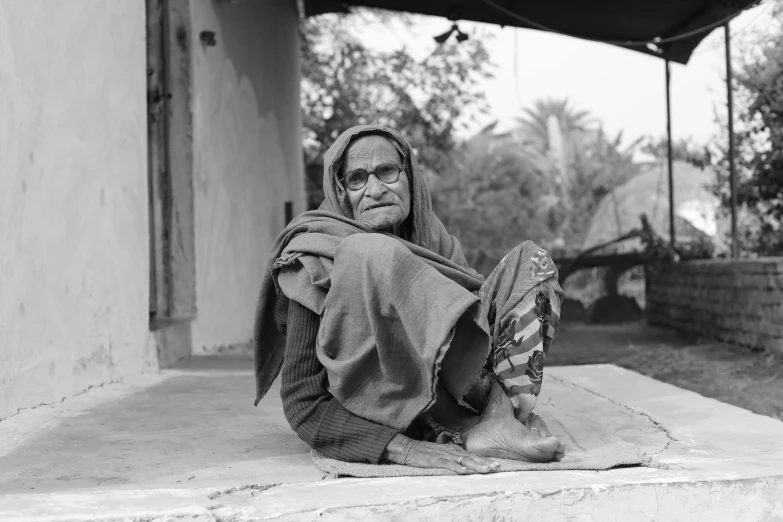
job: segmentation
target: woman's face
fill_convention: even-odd
[[[365,186],[354,191],[345,187],[353,212],[354,219],[376,231],[388,231],[399,235],[401,226],[410,213],[410,185],[404,169],[395,183],[387,184],[382,182],[374,175],[370,175]],[[344,160],[340,170],[341,179],[346,174],[359,169],[371,172],[381,165],[393,164],[402,169],[404,166],[400,155],[392,143],[386,138],[376,135],[367,135],[357,139],[348,146],[344,154]]]

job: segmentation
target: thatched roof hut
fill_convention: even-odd
[[[641,225],[640,214],[646,214],[655,232],[669,241],[668,174],[666,162],[651,164],[638,175],[617,188],[601,201],[592,219],[583,247],[588,248],[611,240]],[[708,167],[703,169],[682,161],[676,161],[673,166],[675,214],[675,234],[678,242],[688,242],[707,237],[714,238],[717,232],[717,218],[718,200],[707,188],[715,179],[714,171]],[[626,251],[640,247],[637,241],[628,241],[619,245],[615,251]]]

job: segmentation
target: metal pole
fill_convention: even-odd
[[[675,218],[674,195],[673,166],[673,152],[671,122],[671,104],[670,81],[670,63],[668,59],[665,61],[666,71],[666,100],[667,122],[667,148],[668,170],[669,198],[669,218],[670,244],[674,247],[676,241],[675,232]]]
[[[737,198],[736,175],[733,110],[732,66],[731,61],[730,31],[729,21],[724,24],[725,42],[727,94],[728,118],[728,133],[729,141],[728,156],[730,176],[731,216],[731,252],[733,260],[739,258],[739,246],[737,236]]]

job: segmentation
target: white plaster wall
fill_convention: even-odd
[[[284,225],[284,201],[293,201],[295,214],[304,210],[304,191],[301,146],[299,96],[299,73],[296,4],[294,0],[275,0],[217,3],[210,0],[193,0],[191,4],[193,44],[194,86],[194,128],[196,263],[198,315],[192,329],[194,354],[210,353],[222,347],[247,345],[252,337],[254,311],[263,274],[272,241]],[[198,35],[205,30],[216,32],[217,46],[202,46]]]
[[[0,0],[0,420],[22,409],[59,400],[91,387],[138,373],[155,365],[154,347],[148,341],[148,261],[145,14],[143,1],[115,0]]]

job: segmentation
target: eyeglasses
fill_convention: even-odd
[[[401,173],[403,168],[395,164],[386,164],[376,167],[373,171],[368,171],[361,169],[354,170],[349,172],[343,177],[343,181],[346,187],[351,190],[358,190],[362,188],[368,183],[369,177],[372,173],[380,181],[386,184],[392,184],[397,182]]]

